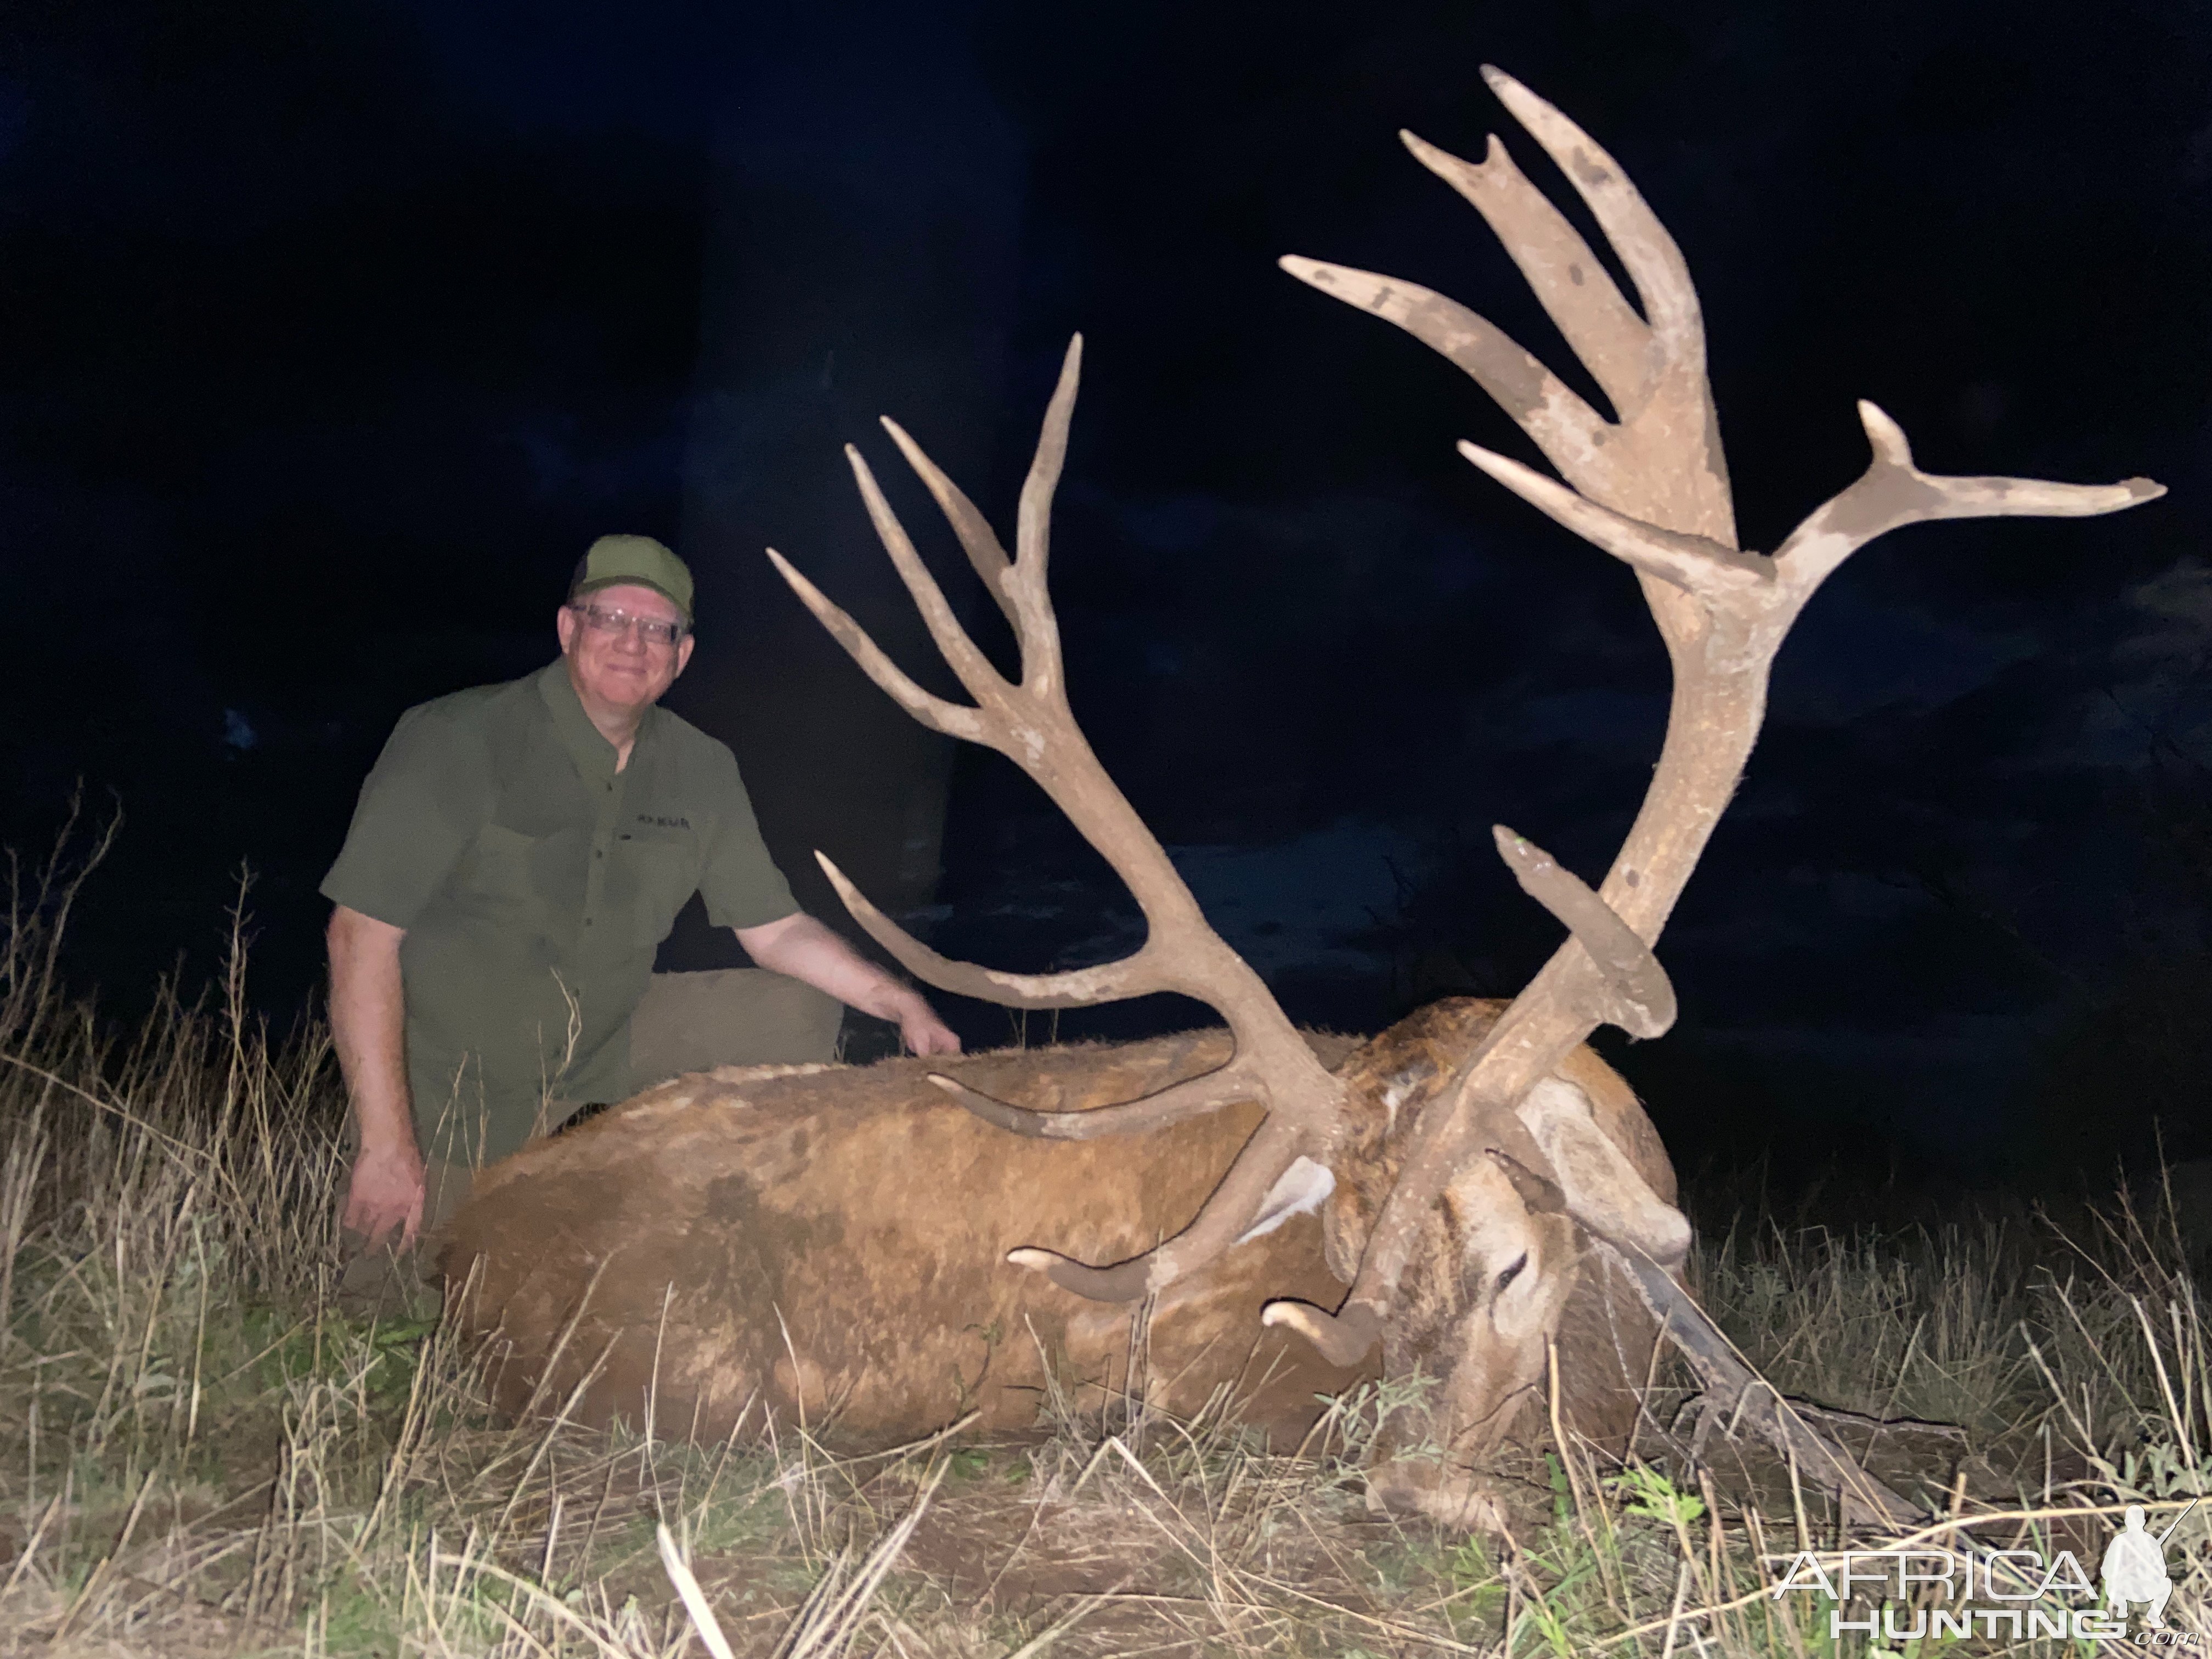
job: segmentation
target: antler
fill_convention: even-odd
[[[1291,275],[1401,325],[1462,368],[1515,418],[1568,483],[1468,442],[1458,447],[1468,460],[1553,518],[1633,568],[1668,650],[1675,677],[1666,739],[1644,805],[1600,889],[1533,884],[1520,839],[1500,829],[1500,847],[1520,877],[1574,932],[1455,1074],[1441,1109],[1423,1115],[1401,1175],[1370,1234],[1352,1290],[1335,1316],[1299,1304],[1273,1304],[1265,1318],[1298,1328],[1343,1364],[1360,1358],[1380,1333],[1419,1229],[1449,1172],[1474,1156],[1510,1156],[1514,1105],[1601,1021],[1649,1036],[1673,1011],[1635,989],[1665,983],[1649,955],[1736,786],[1763,720],[1768,674],[1779,644],[1810,595],[1856,549],[1893,527],[1924,520],[2013,515],[2086,516],[2118,511],[2164,493],[2148,479],[2102,486],[1926,475],[1915,468],[1903,433],[1871,403],[1858,405],[1875,455],[1866,475],[1807,518],[1771,559],[1741,551],[1705,370],[1702,314],[1680,251],[1611,157],[1553,107],[1498,70],[1485,67],[1486,82],[1572,181],[1626,267],[1644,308],[1639,318],[1574,228],[1518,170],[1493,136],[1482,164],[1470,164],[1402,133],[1408,149],[1481,211],[1617,414],[1610,422],[1488,321],[1438,295],[1394,279],[1298,258],[1281,261]]]
[[[1079,1006],[1170,990],[1209,1003],[1223,1015],[1236,1038],[1234,1056],[1218,1069],[1130,1102],[1081,1113],[1035,1113],[990,1098],[940,1074],[930,1079],[989,1122],[1026,1134],[1079,1139],[1156,1127],[1243,1100],[1259,1100],[1269,1114],[1188,1228],[1149,1254],[1102,1270],[1039,1249],[1016,1250],[1009,1260],[1044,1271],[1062,1287],[1104,1302],[1137,1299],[1214,1258],[1243,1232],[1275,1182],[1302,1153],[1324,1162],[1342,1121],[1342,1093],[1251,968],[1212,930],[1166,853],[1103,769],[1075,721],[1067,702],[1057,626],[1046,586],[1050,503],[1061,471],[1079,375],[1081,336],[1072,340],[1019,501],[1016,556],[1010,562],[986,519],[899,426],[883,423],[945,513],[974,567],[1013,628],[1020,649],[1020,681],[1006,680],[963,629],[856,449],[846,451],[873,524],[941,653],[975,702],[971,708],[937,698],[910,680],[852,619],[770,548],[769,556],[803,602],[870,678],[926,727],[998,750],[1032,777],[1130,888],[1149,925],[1145,945],[1120,961],[1053,975],[1015,975],[945,957],[914,939],[871,905],[826,856],[816,855],[854,919],[916,976],[942,989],[1023,1008]]]

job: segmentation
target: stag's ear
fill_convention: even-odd
[[[1599,1128],[1583,1091],[1562,1079],[1552,1076],[1539,1082],[1521,1102],[1516,1112],[1548,1161],[1570,1214],[1590,1231],[1618,1243],[1635,1246],[1670,1270],[1685,1258],[1692,1237],[1689,1224],[1680,1212],[1661,1199],[1613,1141]]]

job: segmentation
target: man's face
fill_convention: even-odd
[[[636,585],[619,585],[592,591],[557,612],[556,624],[562,647],[579,692],[615,709],[641,711],[659,699],[688,662],[696,641],[687,631],[672,645],[649,640],[642,623],[683,626],[675,604],[653,589]]]

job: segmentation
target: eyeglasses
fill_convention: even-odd
[[[592,632],[610,635],[623,634],[635,628],[646,644],[664,647],[673,647],[685,635],[684,626],[679,623],[635,616],[621,611],[608,611],[586,604],[571,605]]]

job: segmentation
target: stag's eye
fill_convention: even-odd
[[[1502,1294],[1522,1272],[1528,1265],[1528,1252],[1524,1250],[1497,1274],[1493,1286],[1493,1294]]]

